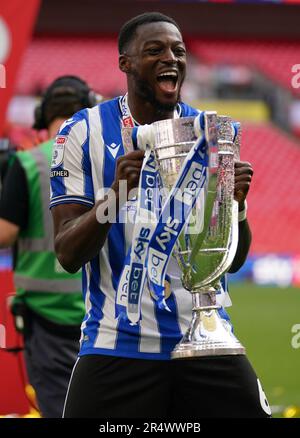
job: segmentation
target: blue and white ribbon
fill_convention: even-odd
[[[142,143],[142,139],[147,139],[147,134],[151,132],[146,125],[142,127],[133,129],[133,143],[145,150],[145,156],[143,162],[140,176],[136,216],[133,234],[132,245],[129,249],[119,283],[116,299],[116,316],[125,318],[125,313],[132,324],[136,324],[141,318],[141,300],[147,272],[146,265],[146,259],[149,243],[156,225],[160,210],[159,189],[158,175],[154,153],[146,142]]]
[[[208,161],[207,146],[204,133],[196,142],[186,158],[176,182],[165,203],[156,228],[154,232],[149,246],[147,259],[146,263],[147,267],[149,286],[153,296],[156,297],[159,307],[168,310],[165,300],[164,291],[164,281],[169,260],[175,244],[187,221],[198,197],[206,182]]]
[[[142,126],[133,129],[132,138],[135,145],[146,151],[141,171],[139,186],[137,211],[133,235],[133,243],[128,252],[118,288],[116,300],[116,316],[123,317],[127,316],[131,323],[136,324],[141,318],[141,300],[146,278],[152,295],[157,302],[159,307],[169,310],[165,300],[164,284],[168,262],[179,235],[186,223],[198,197],[206,182],[208,161],[207,145],[203,128],[203,112],[195,120],[195,131],[199,137],[187,156],[174,186],[161,207],[162,201],[160,189],[160,177],[150,145],[154,146],[153,131],[151,126]]]

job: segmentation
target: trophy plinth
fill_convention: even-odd
[[[171,355],[172,359],[185,359],[197,357],[228,355],[245,355],[245,349],[231,331],[231,325],[221,318],[218,313],[219,306],[216,305],[215,295],[215,291],[212,287],[210,290],[196,291],[192,293],[193,302],[192,315],[192,320],[188,329],[181,341],[176,346]]]

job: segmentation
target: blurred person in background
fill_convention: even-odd
[[[61,127],[53,154],[51,207],[55,226],[55,248],[62,265],[70,272],[75,272],[82,267],[86,314],[82,327],[81,348],[71,379],[64,412],[64,418],[87,417],[193,418],[206,417],[269,417],[270,409],[256,375],[246,356],[238,355],[195,358],[191,360],[171,360],[171,351],[180,340],[190,323],[192,303],[191,295],[182,287],[180,268],[171,258],[168,270],[170,290],[166,301],[172,312],[157,309],[147,289],[141,299],[141,320],[136,325],[115,316],[115,298],[127,251],[132,242],[133,230],[130,221],[112,223],[103,220],[109,209],[105,197],[98,194],[111,187],[115,191],[116,199],[124,199],[119,214],[136,209],[136,201],[127,197],[130,190],[138,186],[144,153],[141,149],[126,153],[122,144],[121,127],[152,123],[159,120],[198,115],[199,111],[180,101],[180,93],[186,70],[186,50],[179,27],[172,18],[153,12],[134,17],[122,27],[119,36],[119,67],[127,76],[128,93],[91,109],[84,110],[74,115],[70,123]],[[235,162],[235,198],[239,203],[239,245],[230,271],[235,272],[244,264],[250,245],[251,235],[246,216],[245,202],[251,182],[253,170],[249,162]],[[224,308],[228,297],[227,284],[224,278],[218,294],[223,323],[229,325],[229,318]],[[126,179],[128,192],[123,193],[118,184]],[[66,140],[61,147],[60,138],[65,136]]]
[[[84,315],[84,304],[81,292],[81,273],[71,275],[62,268],[55,255],[53,245],[53,227],[49,207],[49,176],[54,138],[60,125],[80,109],[96,105],[96,95],[81,78],[74,76],[62,76],[55,80],[46,90],[40,106],[36,107],[34,128],[38,130],[47,129],[49,136],[49,140],[30,150],[18,152],[12,156],[4,182],[0,202],[0,247],[7,247],[15,245],[17,249],[14,262],[14,278],[16,294],[12,304],[12,311],[15,317],[16,328],[23,333],[25,363],[30,384],[34,387],[41,412],[44,417],[61,417],[68,384],[73,366],[76,360],[79,346],[80,324]]]

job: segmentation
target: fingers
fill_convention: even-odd
[[[119,158],[117,162],[115,181],[112,186],[118,189],[119,185],[119,181],[126,180],[127,182],[127,193],[129,193],[132,189],[137,187],[139,182],[140,174],[143,161],[144,157],[144,151],[139,150],[137,151],[133,151]]]
[[[242,174],[247,174],[252,176],[254,172],[253,171],[252,165],[248,162],[235,161],[235,176],[244,175]]]
[[[140,173],[140,169],[137,168],[133,166],[127,166],[122,175],[124,178],[122,179],[132,180],[139,179]]]
[[[120,180],[127,180],[130,187],[134,186],[138,183],[142,165],[142,161],[140,160],[136,161],[132,160],[127,160],[119,163],[118,162],[117,173],[117,179]]]
[[[249,191],[252,179],[253,174],[253,170],[252,166],[249,162],[235,161],[235,180],[234,197],[239,203],[243,203],[245,200]]]
[[[117,166],[118,172],[124,172],[128,166],[129,167],[131,168],[140,169],[142,166],[142,161],[138,160],[137,161],[131,160],[125,160],[127,161],[123,161],[119,162]]]
[[[121,162],[127,160],[140,160],[142,161],[144,157],[144,151],[140,150],[136,150],[128,153],[123,156],[121,156],[118,160],[118,162]]]
[[[237,181],[236,179],[235,182],[234,193],[234,197],[239,203],[244,202],[246,198],[250,188],[251,182],[251,176],[249,175],[245,175],[236,178],[241,178]]]
[[[119,158],[117,162],[117,173],[119,178],[119,180],[122,176],[123,178],[129,175],[134,171],[138,171],[139,172],[142,166],[144,156],[144,152],[142,151],[133,151]]]
[[[235,184],[245,182],[245,183],[248,182],[250,183],[252,180],[252,175],[250,174],[240,174],[242,175],[235,176]]]
[[[241,182],[239,183],[235,183],[235,187],[234,189],[235,193],[240,192],[244,193],[246,195],[248,192],[250,188],[250,182]]]

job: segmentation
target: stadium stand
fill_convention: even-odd
[[[59,37],[40,37],[33,40],[29,46],[24,56],[23,62],[18,74],[18,79],[16,87],[16,94],[23,95],[35,95],[57,77],[62,75],[71,74],[77,75],[84,78],[93,88],[105,96],[111,96],[119,94],[125,87],[125,76],[119,71],[118,64],[118,54],[116,38],[105,37],[99,38],[87,38],[65,37],[63,40]]]
[[[125,78],[119,71],[117,63],[118,56],[116,40],[114,37],[91,38],[75,37],[65,37],[62,46],[60,37],[38,37],[32,41],[26,52],[18,77],[16,93],[23,95],[35,94],[38,90],[43,88],[57,76],[71,71],[86,78],[93,87],[100,90],[103,94],[108,96],[117,94],[125,88]],[[210,64],[234,64],[239,65],[244,64],[256,68],[280,85],[291,90],[298,96],[300,95],[300,88],[291,88],[291,79],[293,75],[291,69],[293,65],[299,64],[300,54],[300,42],[251,41],[190,39],[188,43],[189,50],[203,61]]]
[[[299,144],[272,124],[252,125],[243,124],[241,158],[249,161],[253,164],[254,172],[253,186],[249,194],[249,216],[254,236],[251,252],[257,254],[275,253],[288,254],[298,254],[300,246],[300,235],[299,231],[300,215],[300,184],[299,173],[300,151]]]
[[[189,50],[203,61],[212,64],[235,64],[239,65],[244,64],[256,68],[280,85],[288,89],[298,96],[300,95],[300,88],[291,88],[291,79],[293,75],[291,70],[293,65],[299,64],[300,56],[300,42],[295,41],[291,42],[278,41],[257,41],[219,40],[191,39],[188,43]]]

